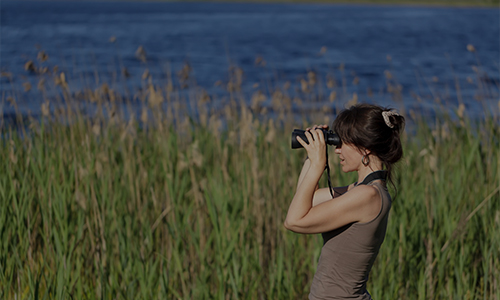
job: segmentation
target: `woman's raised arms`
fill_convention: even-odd
[[[380,211],[381,207],[381,198],[379,192],[374,186],[362,185],[351,189],[348,193],[333,199],[329,201],[325,201],[313,207],[302,211],[290,211],[294,208],[291,206],[284,224],[287,229],[299,233],[320,233],[329,231],[354,222],[368,222],[374,219]],[[311,199],[293,199],[299,202],[306,202],[311,201]]]

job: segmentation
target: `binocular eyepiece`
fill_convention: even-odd
[[[302,140],[304,140],[307,144],[308,140],[308,139],[305,135],[305,130],[298,129],[294,129],[292,133],[292,137],[291,144],[292,149],[303,148],[303,147],[297,140],[297,136],[300,136]],[[327,145],[332,145],[337,146],[341,144],[341,141],[338,135],[336,134],[331,130],[322,129],[323,133],[324,133],[325,141]]]

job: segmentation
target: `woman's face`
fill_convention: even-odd
[[[339,155],[340,163],[342,167],[342,171],[346,172],[350,172],[357,171],[361,168],[362,160],[363,155],[359,149],[351,144],[343,143],[335,149],[335,153]]]

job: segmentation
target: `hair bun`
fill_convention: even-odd
[[[392,111],[384,111],[383,110],[382,115],[386,124],[389,128],[394,128],[395,126],[396,125],[392,123],[390,119],[391,116],[400,116],[400,114],[396,112]]]

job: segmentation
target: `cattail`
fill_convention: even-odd
[[[87,210],[87,199],[83,193],[77,190],[75,193],[75,200],[81,208],[85,211]]]
[[[332,88],[336,87],[337,85],[335,79],[330,75],[328,75],[327,78],[327,87],[331,89]]]
[[[356,92],[354,92],[351,99],[348,102],[347,106],[349,107],[354,105],[358,103],[358,96]]]
[[[24,91],[27,92],[31,90],[31,84],[29,82],[25,82],[24,84],[23,82]]]
[[[461,103],[458,108],[457,113],[457,115],[460,117],[458,118],[463,118],[464,116],[465,109],[465,105],[462,103]]]
[[[334,102],[336,99],[337,95],[336,91],[332,91],[329,96],[329,99],[330,103]]]
[[[64,72],[61,72],[59,76],[56,76],[54,80],[56,85],[59,85],[63,87],[67,87],[66,77]]]
[[[12,163],[15,164],[17,163],[17,156],[15,154],[15,144],[13,140],[10,140],[10,146],[9,157]]]
[[[41,91],[43,91],[45,88],[45,79],[41,78],[43,79],[40,79],[37,85],[37,89]]]
[[[267,133],[265,137],[265,141],[269,143],[271,143],[275,140],[276,134],[276,129],[274,124],[274,120],[272,119],[270,119],[268,124],[268,128]]]
[[[15,98],[14,98],[10,96],[6,98],[7,102],[8,102],[12,105],[10,106],[15,106],[16,102]]]
[[[265,65],[266,67],[266,61],[260,56],[258,56],[255,60],[255,65],[259,66],[259,65],[264,67]]]
[[[101,128],[99,124],[97,123],[93,125],[92,128],[92,132],[97,136],[99,136],[101,131]]]
[[[152,85],[150,85],[148,91],[148,102],[151,107],[156,107],[161,104],[164,100],[161,91],[155,90],[154,86]]]
[[[7,77],[8,79],[12,79],[13,76],[12,73],[3,71],[0,73],[1,78],[2,77]]]
[[[300,80],[301,86],[301,88],[302,92],[307,93],[309,90],[307,81],[303,79]]]
[[[49,107],[49,102],[45,102],[43,103],[42,103],[41,107],[42,115],[46,117],[49,116],[50,112]]]
[[[147,108],[143,107],[145,108],[142,108],[141,116],[140,118],[142,123],[146,124],[148,121],[148,112]]]
[[[122,68],[122,74],[125,78],[129,78],[131,76],[127,68],[123,67],[125,68]]]
[[[49,57],[48,56],[44,51],[40,51],[37,56],[37,59],[41,62],[46,62],[44,61],[48,60]]]
[[[315,72],[311,71],[309,71],[307,75],[308,77],[308,83],[311,87],[312,86],[316,85],[317,81],[317,77]]]
[[[142,76],[142,80],[146,80],[146,79],[150,78],[151,74],[150,76],[150,73],[148,69],[146,69],[143,74]]]
[[[141,62],[146,63],[147,59],[147,55],[145,50],[143,46],[139,46],[135,53],[136,58],[141,61]]]
[[[30,73],[35,73],[36,72],[36,68],[33,62],[33,61],[29,60],[31,61],[26,62],[24,66],[24,69],[27,71],[32,72]]]
[[[96,174],[98,178],[100,178],[103,172],[103,168],[101,162],[98,160],[96,160],[94,168],[95,168],[95,174]]]

